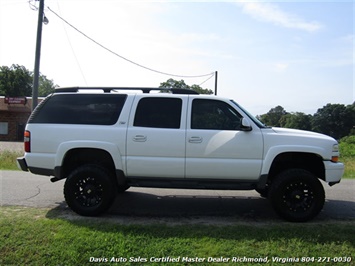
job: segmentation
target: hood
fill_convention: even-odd
[[[285,128],[272,127],[272,129],[275,133],[287,136],[293,136],[298,137],[296,136],[303,137],[314,138],[327,140],[331,140],[335,141],[332,137],[319,133],[309,131],[293,129]]]
[[[338,154],[337,141],[333,138],[323,134],[308,131],[274,127],[276,128],[272,128],[264,129],[263,132],[265,148],[265,151],[274,150],[284,150],[298,152],[305,152],[317,154],[321,156],[322,158],[330,160],[334,154]]]

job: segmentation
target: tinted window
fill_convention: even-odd
[[[192,107],[192,111],[191,128],[194,129],[224,130],[239,130],[241,125],[241,120],[242,116],[233,108],[228,104],[222,101],[214,100],[194,99]]]
[[[180,128],[181,113],[182,105],[182,100],[177,98],[157,98],[151,97],[153,98],[144,98],[139,101],[136,112],[134,122],[134,126],[144,127],[161,128]]]
[[[79,94],[55,94],[51,97],[49,97],[40,105],[29,119],[29,123],[47,123],[70,124],[84,124],[107,125],[112,125],[116,123],[123,107],[127,95],[101,94]]]

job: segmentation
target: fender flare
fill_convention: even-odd
[[[267,152],[264,157],[264,160],[261,171],[261,175],[268,175],[272,165],[274,161],[277,156],[283,153],[306,153],[315,154],[323,158],[322,153],[323,155],[326,151],[322,148],[314,146],[296,145],[283,145],[279,146],[274,146],[267,150]]]
[[[74,141],[69,141],[61,143],[58,147],[57,152],[56,150],[55,166],[62,166],[65,156],[70,150],[77,149],[96,149],[105,151],[109,153],[113,161],[116,170],[121,170],[125,173],[124,165],[122,160],[122,156],[118,148],[115,144],[108,142],[102,142],[86,140],[78,140]]]

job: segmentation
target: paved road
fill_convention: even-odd
[[[206,223],[214,222],[231,223],[238,221],[243,222],[264,222],[281,221],[273,212],[268,201],[262,198],[255,191],[218,191],[196,190],[153,189],[147,188],[132,188],[118,196],[107,216],[113,218],[140,221],[159,220]],[[53,211],[75,216],[68,208],[63,197],[63,180],[52,184],[47,177],[35,175],[20,171],[0,171],[0,205],[8,205],[50,208],[48,212]],[[340,184],[330,187],[325,184],[326,196],[327,200],[322,213],[313,221],[320,222],[335,220],[355,220],[355,180],[344,179]]]

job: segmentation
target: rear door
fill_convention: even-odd
[[[146,96],[144,95],[137,95],[133,104],[127,134],[127,153],[126,162],[127,176],[134,177],[162,177],[183,178],[185,171],[185,144],[187,96],[179,95],[168,95],[158,94]]]
[[[193,178],[228,179],[247,180],[258,179],[260,174],[262,162],[263,144],[262,134],[259,128],[253,124],[251,131],[243,131],[241,128],[241,123],[243,116],[241,111],[236,109],[230,102],[216,99],[200,98],[194,99],[192,96],[189,103],[189,110],[187,135],[186,160],[186,178]]]

